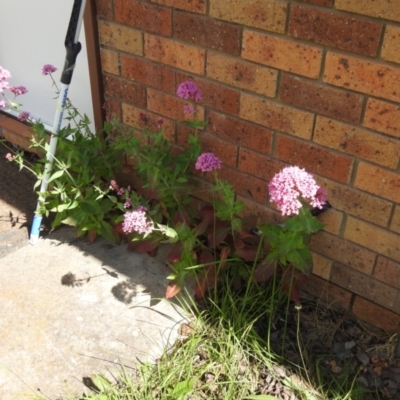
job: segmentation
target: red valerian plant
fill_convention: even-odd
[[[238,200],[231,184],[219,178],[218,172],[223,166],[218,156],[210,152],[201,152],[199,136],[206,123],[197,119],[197,105],[202,99],[201,91],[193,81],[185,81],[178,86],[176,95],[186,101],[183,112],[191,116],[191,121],[183,121],[191,130],[185,148],[177,148],[166,139],[161,129],[164,122],[162,118],[149,116],[142,111],[139,116],[142,128],[140,137],[135,129],[128,129],[108,116],[103,131],[92,134],[88,128],[89,122],[86,116],[81,117],[77,110],[68,102],[68,120],[76,124],[59,131],[59,144],[48,191],[40,194],[44,199],[41,205],[42,214],[55,213],[53,227],[65,223],[74,225],[79,235],[87,233],[90,241],[98,234],[110,240],[127,243],[128,250],[145,252],[154,256],[161,244],[169,243],[171,248],[165,259],[171,271],[165,297],[170,298],[179,293],[187,277],[194,276],[196,280],[195,293],[199,300],[210,290],[217,287],[220,277],[229,273],[238,287],[245,282],[263,282],[280,271],[284,288],[290,293],[293,300],[299,299],[298,284],[311,269],[311,254],[307,246],[307,239],[324,226],[315,218],[316,210],[327,209],[326,192],[318,186],[311,174],[296,166],[285,168],[274,177],[268,185],[271,200],[286,219],[283,224],[264,224],[251,231],[244,230],[240,216],[246,207]],[[210,193],[211,203],[200,206],[195,198],[199,190],[193,170],[199,171],[213,183]],[[120,165],[120,160],[125,157],[134,160],[131,171],[135,178],[126,185],[120,185],[115,178]],[[41,123],[35,123],[32,128],[35,133],[32,146],[46,151],[48,145],[46,133]],[[7,81],[10,73],[0,68],[0,93],[9,88]],[[9,153],[6,158],[24,166],[23,157]],[[56,68],[49,64],[43,67],[42,73],[51,77]],[[43,161],[33,171],[41,181]],[[21,86],[11,90],[16,96],[25,93]]]
[[[243,231],[240,214],[244,209],[244,204],[236,200],[232,185],[218,178],[218,171],[222,166],[221,160],[212,152],[200,153],[192,153],[192,161],[197,154],[197,158],[194,164],[196,170],[214,175],[214,184],[211,204],[203,206],[199,211],[192,207],[191,198],[187,197],[188,193],[195,196],[196,188],[187,184],[189,177],[180,177],[186,189],[167,200],[161,193],[161,187],[165,184],[160,182],[146,185],[151,191],[139,190],[143,202],[149,205],[148,219],[158,208],[151,231],[142,234],[136,229],[134,234],[128,238],[128,247],[133,250],[146,252],[154,256],[160,243],[172,243],[172,248],[167,257],[168,265],[172,272],[166,294],[167,298],[173,297],[181,290],[187,276],[195,275],[197,281],[195,292],[197,298],[202,298],[209,288],[215,287],[221,274],[228,273],[232,266],[242,279],[263,282],[281,270],[283,288],[290,294],[293,301],[299,298],[299,285],[311,268],[311,254],[307,246],[308,237],[324,227],[311,213],[327,207],[326,191],[317,185],[312,175],[297,166],[285,168],[275,176],[268,185],[271,200],[287,219],[284,224],[264,224],[252,232]],[[153,157],[154,148],[143,150],[148,157],[144,165],[136,169],[142,172],[143,178],[154,175],[161,177],[167,172],[160,169],[153,169],[159,154]],[[201,99],[201,92],[193,82],[184,82],[178,87],[177,95],[195,102]],[[190,137],[189,142],[196,143],[196,151],[199,151],[197,135]],[[175,165],[171,158],[165,165]],[[189,122],[189,126],[193,126],[196,122]],[[162,181],[169,181],[167,175]]]

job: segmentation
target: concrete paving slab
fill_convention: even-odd
[[[153,360],[160,355],[164,346],[172,343],[178,335],[178,328],[185,318],[178,306],[163,299],[167,282],[166,277],[169,273],[161,255],[156,259],[143,254],[127,252],[125,246],[117,246],[98,238],[94,244],[87,244],[81,239],[76,239],[72,228],[64,227],[41,239],[36,246],[27,245],[0,259],[0,400],[24,399],[26,395],[43,394],[55,400],[61,395],[89,393],[88,389],[82,384],[82,378],[99,372],[110,376],[109,370],[115,370],[120,363],[133,368],[135,359]],[[81,280],[70,286],[61,284],[62,278],[66,284],[72,275]]]

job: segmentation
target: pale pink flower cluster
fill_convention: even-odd
[[[296,166],[292,166],[284,168],[278,173],[273,178],[268,185],[271,201],[274,202],[283,215],[297,215],[302,207],[301,199],[308,201],[313,208],[322,208],[326,201],[326,190],[318,186],[312,175],[304,170]]]
[[[154,229],[154,225],[152,221],[148,221],[146,213],[147,209],[143,206],[139,206],[136,210],[129,212],[125,213],[124,220],[122,224],[122,229],[125,233],[129,233],[136,232],[140,234],[146,234],[151,233]]]
[[[0,92],[1,94],[4,90],[9,88],[8,78],[9,80],[11,77],[11,75],[9,71],[0,66]]]
[[[212,153],[202,153],[198,158],[196,162],[195,167],[196,169],[201,171],[204,172],[212,171],[220,168],[221,166],[221,160]]]
[[[3,94],[4,90],[8,90],[15,95],[14,97],[27,93],[29,91],[23,86],[19,86],[15,87],[9,85],[8,79],[10,79],[11,75],[9,71],[0,66],[0,93],[3,93],[2,95],[7,101],[7,102],[1,98],[0,103],[0,108],[4,108],[11,105],[11,106],[15,107],[15,104],[11,103],[11,102],[4,93]],[[17,117],[21,121],[25,121],[29,118],[29,113],[23,112]]]

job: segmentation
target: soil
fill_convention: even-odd
[[[282,370],[280,374],[281,378],[294,373],[295,379],[303,364],[302,356],[309,367],[311,376],[315,374],[317,368],[321,376],[321,381],[329,382],[333,389],[343,387],[349,389],[353,383],[355,387],[360,388],[360,399],[366,400],[385,399],[400,400],[400,343],[398,334],[390,335],[379,329],[361,321],[341,310],[322,304],[318,300],[308,296],[301,303],[295,306],[291,305],[288,314],[286,308],[279,311],[272,326],[270,341],[272,349],[286,360],[291,363],[287,370]],[[260,382],[260,393],[265,394],[270,394],[283,399],[292,399],[293,394],[277,380],[271,380],[270,374],[266,370],[264,382]],[[267,333],[267,320],[265,316],[256,322],[255,329],[260,336],[264,338]],[[299,341],[297,337],[297,326],[299,326]]]

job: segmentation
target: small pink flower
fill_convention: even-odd
[[[125,189],[122,187],[118,189],[117,194],[118,195],[120,196],[124,194],[125,193]]]
[[[13,156],[11,153],[7,153],[5,157],[8,161],[12,161],[14,157]]]
[[[160,117],[157,119],[157,128],[160,129],[161,129],[163,124],[164,124],[164,119]]]
[[[109,189],[114,191],[119,189],[119,186],[115,180],[111,180],[110,183]]]
[[[10,86],[9,89],[12,93],[16,96],[22,95],[28,92],[28,91],[24,86],[20,86],[16,87]]]
[[[143,112],[140,112],[139,115],[139,120],[145,124],[147,125],[149,120],[147,115]]]
[[[133,207],[132,206],[131,199],[129,198],[127,198],[124,204],[124,207],[125,209]]]
[[[177,94],[179,98],[190,100],[197,102],[201,101],[202,95],[202,94],[196,83],[195,83],[191,81],[185,81],[180,84],[177,89]]]
[[[42,69],[42,74],[44,75],[48,75],[58,70],[57,69],[57,68],[50,64],[45,64]]]
[[[4,108],[6,105],[5,101],[4,100],[0,100],[0,108]]]
[[[27,121],[30,115],[30,113],[25,111],[23,111],[17,116],[19,117],[17,117],[19,121],[23,122]]]
[[[322,208],[326,201],[326,191],[317,185],[312,175],[304,170],[296,166],[292,166],[284,168],[278,173],[273,178],[268,185],[271,201],[276,203],[277,208],[281,211],[282,215],[289,215],[298,214],[302,206],[303,206],[299,199],[308,200],[313,207]]]
[[[198,158],[196,162],[195,167],[197,170],[201,170],[203,172],[207,172],[215,170],[220,168],[221,166],[221,160],[212,153],[202,153]]]

